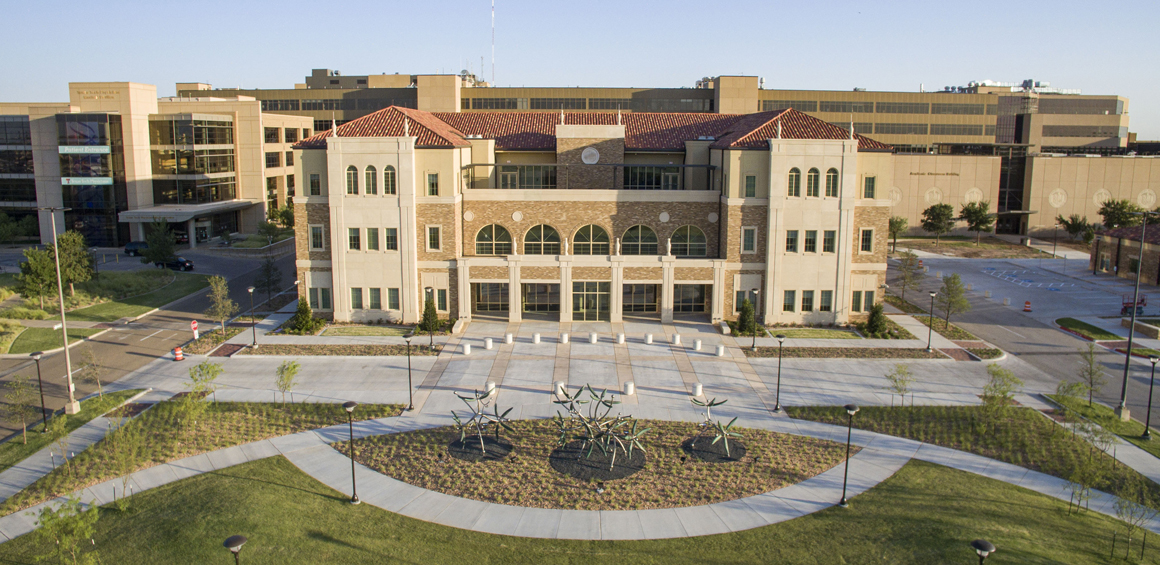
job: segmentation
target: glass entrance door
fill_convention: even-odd
[[[656,314],[659,310],[658,306],[659,302],[659,285],[653,284],[624,284],[622,296],[623,298],[623,311],[627,316],[631,313],[644,314]]]
[[[684,285],[678,284],[674,286],[674,313],[701,313],[710,311],[711,285],[702,285],[698,284],[690,285]]]
[[[537,283],[523,283],[522,287],[523,313],[558,313],[560,309],[560,295],[559,284]]]
[[[473,313],[483,314],[502,313],[506,315],[509,309],[509,285],[505,283],[471,283]]]
[[[573,282],[573,321],[610,321],[611,287],[611,282]]]

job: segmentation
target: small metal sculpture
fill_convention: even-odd
[[[556,398],[553,402],[564,407],[568,414],[567,418],[558,411],[553,419],[559,431],[558,447],[562,447],[573,441],[580,441],[578,457],[589,458],[597,447],[604,456],[610,456],[609,471],[614,468],[618,453],[623,453],[626,458],[631,458],[634,450],[646,451],[639,441],[652,428],[638,429],[638,422],[630,416],[620,415],[609,417],[612,408],[619,403],[604,388],[598,393],[588,385],[569,395],[566,389],[555,393]],[[582,408],[584,404],[590,404],[586,414]],[[587,399],[580,398],[585,391],[589,394]]]
[[[713,421],[711,415],[711,409],[713,407],[725,404],[727,400],[718,401],[714,398],[708,401],[702,401],[695,398],[690,399],[694,405],[705,407],[706,410],[703,415],[705,419],[698,427],[700,428],[698,433],[690,443],[690,448],[695,447],[696,441],[709,432],[712,431],[714,438],[710,445],[715,445],[718,441],[723,441],[727,457],[730,456],[729,437],[738,438],[741,436],[735,432],[729,431],[738,418],[734,417],[728,424],[724,424],[720,421]]]
[[[470,432],[474,436],[478,437],[481,452],[486,454],[486,449],[484,441],[484,433],[488,426],[493,426],[496,440],[499,440],[501,428],[511,432],[512,430],[507,415],[512,411],[510,407],[500,415],[497,404],[493,408],[493,412],[489,414],[487,409],[492,404],[489,399],[493,396],[490,391],[481,392],[476,389],[472,396],[463,396],[458,393],[455,394],[471,409],[471,417],[464,422],[453,409],[452,412],[455,428],[461,432],[460,442],[466,446],[466,435]]]

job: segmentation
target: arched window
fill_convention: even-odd
[[[395,168],[392,166],[388,165],[384,167],[383,174],[383,195],[396,195],[396,175]]]
[[[596,225],[588,225],[579,229],[576,233],[574,237],[573,253],[577,255],[610,255],[610,239],[607,231],[601,227]]]
[[[625,232],[622,242],[622,248],[621,250],[624,255],[654,255],[658,254],[658,239],[656,233],[649,227],[642,225],[638,225],[630,228]]]
[[[837,170],[831,167],[826,174],[826,197],[838,197],[838,191],[839,175]]]
[[[365,170],[365,194],[372,195],[377,194],[377,169],[373,166],[367,166]]]
[[[707,240],[702,230],[694,226],[684,226],[677,229],[672,238],[672,253],[677,256],[696,257],[703,257],[707,255]]]
[[[807,197],[819,197],[819,181],[820,173],[817,168],[811,168],[807,173]]]
[[[558,232],[550,226],[546,225],[538,225],[531,228],[525,235],[523,252],[527,255],[555,255],[560,253],[560,238]]]
[[[507,255],[511,253],[512,249],[512,240],[510,234],[504,227],[494,224],[483,227],[478,233],[475,238],[477,255]]]
[[[789,173],[788,178],[788,197],[800,197],[801,193],[800,191],[801,185],[801,175],[800,170],[796,168],[792,168]]]
[[[349,195],[358,195],[358,171],[356,167],[352,165],[347,168],[346,175],[346,193]]]

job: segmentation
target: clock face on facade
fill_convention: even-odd
[[[600,154],[598,150],[592,147],[588,147],[583,150],[581,155],[581,159],[583,163],[588,164],[596,164],[600,158]]]

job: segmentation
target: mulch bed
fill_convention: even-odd
[[[1003,356],[1003,351],[996,348],[968,348],[967,351],[983,360],[997,359]]]
[[[122,406],[113,413],[116,415],[125,418],[131,418],[135,417],[154,405],[154,403],[131,402]]]
[[[501,438],[498,442],[493,436],[484,435],[482,450],[478,436],[473,437],[469,435],[462,441],[457,439],[448,445],[448,452],[450,456],[460,460],[475,463],[486,461],[490,462],[503,460],[513,451],[513,444]]]
[[[549,456],[549,464],[556,471],[564,475],[583,481],[610,481],[624,479],[643,470],[646,460],[645,452],[635,448],[629,458],[625,453],[617,451],[613,462],[613,452],[602,453],[599,447],[592,447],[590,456],[587,449],[581,449],[581,442],[577,441],[553,450]]]
[[[233,344],[224,344],[211,352],[208,356],[211,357],[230,357],[247,347],[245,345]]]
[[[710,463],[735,463],[744,459],[747,453],[747,449],[744,443],[737,438],[729,439],[727,448],[724,438],[714,443],[714,436],[703,436],[695,440],[691,437],[682,444],[682,448],[685,452],[698,459]]]
[[[969,354],[965,349],[951,348],[945,349],[938,349],[943,353],[949,357],[957,361],[975,361],[976,359]]]
[[[947,359],[946,355],[937,350],[928,353],[924,348],[880,348],[876,347],[860,348],[797,347],[785,347],[782,353],[783,358],[865,358],[888,359]],[[747,357],[770,358],[778,358],[778,347],[758,347],[758,351],[754,352],[745,347],[744,352]]]
[[[952,340],[952,344],[953,343],[964,349],[988,348],[987,342],[980,340]]]

